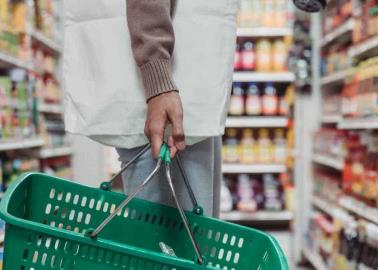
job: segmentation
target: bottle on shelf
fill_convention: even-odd
[[[275,115],[277,114],[278,104],[277,92],[275,87],[274,87],[272,83],[267,83],[264,89],[264,92],[262,98],[262,114],[265,115]]]
[[[242,54],[241,50],[240,45],[241,44],[237,43],[236,50],[235,49],[234,64],[234,70],[237,71],[242,69]]]
[[[273,145],[271,140],[269,137],[269,133],[268,129],[260,129],[258,135],[259,133],[258,140],[258,155],[259,159],[258,159],[260,163],[269,163],[273,162],[273,154],[272,156]]]
[[[244,174],[240,174],[238,177],[237,191],[238,197],[237,209],[240,211],[245,212],[252,212],[256,211],[258,206],[256,200],[255,202],[254,196],[255,196],[253,188],[252,183],[248,175]]]
[[[262,39],[257,42],[256,53],[257,57],[256,62],[256,70],[262,72],[267,72],[272,71],[272,47],[271,42],[267,39]]]
[[[265,174],[263,175],[264,197],[264,206],[265,210],[272,211],[279,211],[283,209],[284,204],[283,197],[282,193],[280,189],[280,184],[278,180],[271,174]]]
[[[239,10],[237,19],[239,27],[246,27],[251,26],[253,19],[253,15],[252,14],[253,12],[250,0],[240,0],[239,5]]]
[[[242,88],[242,84],[238,82],[235,82],[233,86],[233,91],[230,99],[229,112],[230,115],[235,115],[235,116],[244,114],[244,89]]]
[[[256,162],[257,160],[256,149],[256,145],[255,141],[253,137],[253,133],[252,129],[246,129],[243,129],[242,138],[240,142],[240,152],[241,156],[240,158],[242,163],[250,164]]]
[[[274,161],[275,163],[282,164],[286,163],[287,159],[287,146],[286,141],[284,137],[284,133],[283,129],[275,129],[274,134]]]
[[[273,46],[273,60],[272,62],[273,70],[277,72],[281,72],[286,70],[286,63],[288,56],[288,52],[287,47],[283,39],[278,39],[274,41]]]
[[[223,145],[223,151],[224,161],[228,163],[237,163],[240,161],[239,150],[239,145],[237,137],[237,130],[231,128],[226,130],[226,138]]]
[[[247,91],[246,102],[245,106],[246,114],[249,115],[260,115],[261,113],[262,108],[261,102],[260,91],[256,83],[249,83]]]
[[[256,52],[254,43],[251,41],[246,41],[243,45],[243,51],[242,49],[241,55],[242,69],[248,71],[252,71],[256,69]]]

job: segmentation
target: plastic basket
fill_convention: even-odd
[[[20,176],[16,182],[9,187],[0,205],[0,216],[7,222],[5,239],[4,260],[4,270],[36,270],[40,269],[83,270],[109,270],[122,269],[145,270],[211,269],[248,270],[287,270],[288,266],[283,252],[274,238],[262,232],[189,212],[186,214],[202,256],[206,258],[205,264],[201,265],[196,262],[196,255],[179,213],[177,209],[139,199],[133,199],[103,230],[94,240],[88,236],[89,228],[94,228],[107,218],[125,198],[125,195],[82,185],[39,173],[30,173]],[[161,243],[171,248],[177,256],[171,256],[162,252]]]

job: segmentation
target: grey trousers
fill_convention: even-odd
[[[183,166],[187,174],[191,186],[199,204],[204,208],[204,215],[210,216],[219,217],[220,195],[221,167],[221,136],[218,137],[212,137],[193,145],[187,147],[180,155]],[[156,161],[151,158],[151,152],[149,151],[142,156],[122,175],[124,188],[126,194],[136,188],[156,166]],[[175,206],[174,201],[168,185],[166,181],[164,171],[160,170],[144,189],[137,197],[166,205]],[[172,175],[173,183],[179,199],[185,210],[192,210],[193,206],[178,168],[176,162],[172,162]],[[126,163],[140,151],[142,147],[130,149],[117,149],[122,166]]]

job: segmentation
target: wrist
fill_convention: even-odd
[[[177,91],[177,88],[174,81],[172,77],[171,64],[171,59],[158,59],[149,62],[145,64],[140,68],[144,86],[146,99],[147,102],[152,98],[168,92]]]

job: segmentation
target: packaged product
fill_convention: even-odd
[[[250,41],[246,41],[243,45],[243,49],[241,53],[241,60],[242,64],[241,67],[243,70],[247,70],[251,71],[256,69],[256,53],[254,43]]]
[[[257,56],[256,65],[256,69],[257,71],[266,72],[272,71],[272,47],[271,42],[267,39],[262,39],[257,42],[257,47],[256,52]]]
[[[275,88],[272,83],[267,83],[264,89],[264,92],[262,98],[262,111],[263,115],[276,115],[277,113],[278,107],[278,103],[277,92]]]
[[[287,159],[287,148],[286,141],[284,137],[284,133],[283,129],[275,129],[274,134],[274,162],[277,163],[282,164],[286,163]]]
[[[273,44],[273,70],[279,72],[285,71],[286,69],[286,63],[288,55],[287,47],[282,39],[277,39]]]
[[[253,133],[252,129],[245,128],[247,129],[243,129],[242,138],[240,142],[240,146],[241,162],[242,163],[250,164],[258,161],[257,156],[257,152],[256,145],[255,141],[253,137]]]
[[[269,137],[269,133],[268,129],[260,129],[258,133],[258,150],[259,162],[262,163],[269,163],[273,162],[273,145],[271,140]]]
[[[229,112],[230,115],[243,115],[244,113],[244,90],[242,87],[241,83],[234,83],[233,87],[233,91],[230,99]]]
[[[237,135],[237,130],[231,128],[226,130],[226,139],[225,139],[223,147],[224,161],[230,163],[236,163],[240,161],[238,141],[236,137]]]
[[[261,99],[260,95],[260,91],[256,83],[249,83],[247,91],[246,104],[245,103],[246,114],[249,115],[260,115],[262,110]]]

